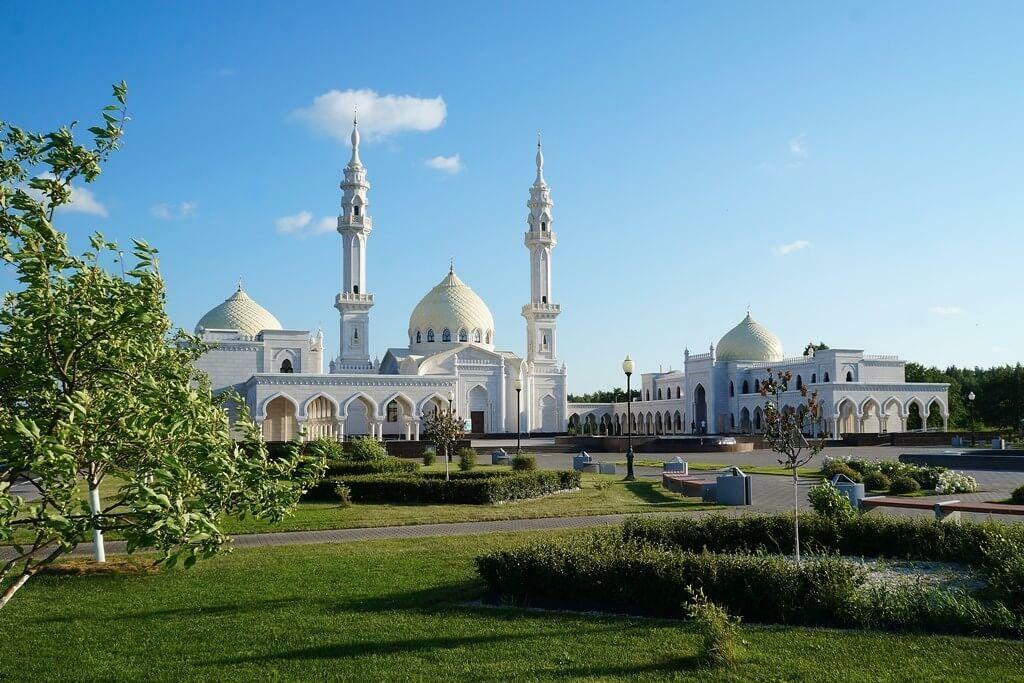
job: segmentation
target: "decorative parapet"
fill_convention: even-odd
[[[342,303],[364,303],[373,304],[373,294],[369,294],[346,292],[342,292],[336,295],[336,305]]]
[[[707,353],[695,354],[689,354],[686,360],[693,361],[713,360],[714,357],[712,353],[708,352]]]

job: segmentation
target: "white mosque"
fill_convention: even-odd
[[[822,432],[837,437],[848,434],[880,434],[928,428],[928,420],[945,432],[949,421],[948,384],[905,382],[905,361],[893,356],[866,355],[862,350],[835,348],[815,351],[811,344],[803,355],[786,358],[779,337],[748,315],[705,353],[693,354],[685,349],[683,370],[642,374],[640,400],[631,402],[628,419],[626,403],[568,404],[570,427],[578,433],[625,435],[629,427],[633,435],[752,434],[762,431],[764,398],[760,394],[760,384],[769,372],[788,371],[793,376],[788,391],[781,398],[782,407],[796,409],[804,401],[800,388],[816,391],[823,408],[823,424],[810,426],[809,432],[816,436]]]
[[[236,292],[201,318],[195,332],[213,347],[196,363],[210,378],[214,392],[232,388],[240,393],[268,441],[286,441],[305,433],[306,438],[370,435],[379,438],[419,440],[424,420],[432,411],[452,409],[465,419],[471,433],[515,433],[519,424],[524,433],[565,432],[567,423],[566,367],[557,360],[557,319],[561,307],[553,301],[551,287],[551,256],[556,244],[549,187],[543,176],[544,159],[539,141],[536,157],[536,179],[530,189],[528,224],[524,242],[530,253],[531,296],[521,312],[526,321],[527,358],[496,349],[494,318],[483,300],[450,269],[436,286],[425,295],[410,315],[407,346],[389,348],[380,362],[370,358],[370,312],[375,302],[367,287],[367,243],[373,228],[366,169],[360,159],[358,126],[353,125],[352,156],[344,171],[339,229],[342,251],[342,289],[334,301],[340,316],[340,351],[324,373],[323,333],[284,329],[275,317],[246,294],[240,284]]]

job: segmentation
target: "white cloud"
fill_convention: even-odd
[[[293,111],[291,115],[305,122],[311,127],[348,144],[352,127],[353,113],[358,109],[359,130],[365,140],[378,140],[405,131],[427,131],[439,128],[446,116],[446,104],[441,96],[433,98],[420,98],[408,95],[381,95],[370,89],[349,89],[344,91],[332,90],[315,97],[311,106]]]
[[[464,168],[461,162],[460,155],[458,153],[447,157],[439,155],[425,160],[425,165],[429,167],[446,173],[455,174],[459,172]]]
[[[91,190],[84,187],[72,185],[69,202],[58,207],[56,212],[74,212],[105,217],[109,215],[106,206],[97,199]],[[36,201],[41,201],[45,198],[41,191],[23,185],[22,189]],[[54,178],[51,173],[43,173],[38,178]]]
[[[772,250],[776,255],[786,255],[807,248],[811,246],[811,242],[806,240],[797,240],[790,243],[773,247]]]
[[[193,215],[197,207],[197,203],[193,201],[182,201],[177,206],[165,203],[154,205],[151,209],[151,213],[156,217],[163,220],[184,219]]]
[[[932,306],[928,309],[931,314],[942,316],[947,316],[958,315],[962,313],[963,309],[957,306]]]
[[[806,144],[806,135],[802,133],[789,140],[789,150],[792,156],[802,159],[807,157],[808,152]]]
[[[280,234],[295,235],[301,238],[328,233],[336,229],[337,221],[336,217],[324,216],[314,221],[312,212],[307,211],[301,211],[296,214],[278,218],[275,222],[276,231]]]

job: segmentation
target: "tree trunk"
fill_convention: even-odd
[[[93,531],[94,553],[94,558],[97,563],[105,563],[105,548],[102,530],[99,528],[98,521],[101,511],[98,487],[98,483],[94,484],[90,481],[89,496],[90,506],[94,524]]]
[[[18,579],[7,588],[0,597],[0,609],[2,609],[10,600],[14,595],[31,577],[34,572],[26,570],[18,578]]]
[[[794,522],[795,544],[795,556],[797,565],[801,563],[800,550],[799,521],[799,501],[797,468],[794,466],[793,473],[794,495]]]

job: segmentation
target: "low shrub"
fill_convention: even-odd
[[[840,492],[838,488],[827,481],[819,485],[811,487],[809,491],[809,499],[811,506],[819,515],[831,519],[846,519],[856,514],[848,498]]]
[[[972,493],[977,491],[977,482],[975,478],[958,471],[945,471],[939,475],[934,487],[935,492],[941,494],[966,493]]]
[[[332,459],[327,461],[326,476],[356,475],[400,472],[405,473],[411,473],[419,471],[420,465],[414,461],[388,456],[382,460],[360,461],[345,459]]]
[[[457,452],[459,469],[462,471],[468,471],[472,469],[476,466],[476,451],[472,448],[462,448]]]
[[[537,461],[535,456],[531,454],[520,454],[513,457],[511,461],[512,469],[517,471],[536,470],[537,468]]]
[[[722,608],[707,600],[702,591],[698,591],[686,612],[694,625],[701,640],[701,644],[698,659],[703,664],[711,668],[728,668],[734,666],[736,659],[736,640],[739,620],[731,616]]]
[[[833,460],[822,466],[822,472],[826,478],[830,480],[837,475],[841,474],[847,476],[851,481],[860,482],[862,478],[861,474],[843,462],[837,460]]]
[[[324,479],[314,485],[302,495],[302,501],[309,502],[338,503],[343,506],[347,506],[351,504],[352,500],[350,488],[343,482],[336,479]]]
[[[993,535],[988,546],[985,550],[982,564],[988,580],[989,588],[1010,607],[1019,610],[1024,609],[1024,544],[1002,535]]]
[[[888,491],[894,494],[907,494],[919,491],[921,488],[920,484],[912,477],[901,475],[892,480]]]
[[[348,459],[355,461],[362,461],[367,462],[384,460],[387,456],[387,451],[382,443],[371,437],[360,437],[352,441],[348,455]]]
[[[882,515],[858,515],[838,522],[814,513],[800,513],[800,547],[807,552],[835,553],[847,556],[980,563],[993,537],[1003,536],[1024,549],[1024,525],[968,522],[949,524],[932,519]],[[791,553],[793,546],[793,518],[791,514],[759,514],[736,517],[715,514],[695,519],[662,519],[631,517],[621,526],[624,539],[646,542],[677,550],[740,553]]]
[[[850,622],[848,607],[853,604],[859,586],[865,582],[866,571],[856,564],[836,558],[808,560],[799,565],[784,556],[675,552],[601,533],[492,552],[477,558],[477,568],[490,594],[520,603],[595,609],[609,609],[665,617],[683,617],[699,592],[727,612],[747,620],[765,623],[843,625]]]
[[[328,461],[338,459],[345,459],[342,443],[334,439],[321,437],[305,443],[305,449],[317,455],[320,455],[328,459]]]
[[[1024,504],[1024,484],[1022,484],[1014,490],[1011,495],[1011,501],[1016,504]]]
[[[423,464],[427,466],[432,465],[436,460],[437,454],[436,447],[432,446],[427,446],[424,450],[422,458],[423,460]]]
[[[580,487],[580,473],[572,471],[536,470],[532,471],[480,471],[456,472],[446,481],[443,473],[408,474],[401,473],[357,475],[324,479],[305,496],[305,500],[322,500],[323,490],[331,491],[333,483],[342,482],[351,489],[351,501],[359,503],[446,504],[488,504],[533,498]]]
[[[873,491],[884,491],[888,490],[891,484],[890,478],[880,471],[870,472],[864,476],[863,481],[866,490]]]

